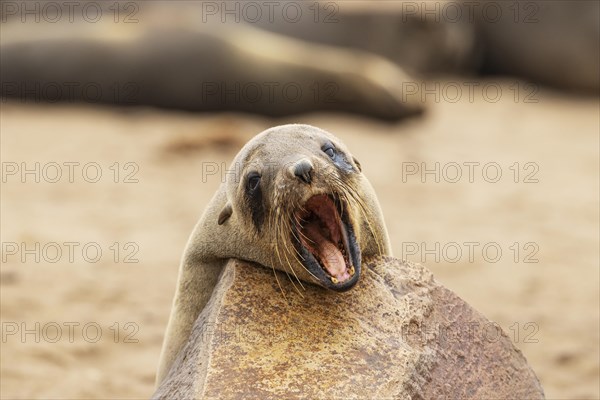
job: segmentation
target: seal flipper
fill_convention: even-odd
[[[359,161],[354,157],[352,157],[354,162],[355,163],[357,168],[359,172],[362,172],[362,167]]]
[[[216,286],[220,275],[227,260],[219,259],[210,261],[206,260],[195,260],[192,255],[181,263],[177,287],[167,328],[162,347],[156,379],[156,387],[165,379],[178,355],[187,342],[194,323],[211,298],[213,290]]]
[[[218,225],[222,225],[232,214],[233,210],[232,209],[231,203],[227,202],[225,206],[220,213],[218,219]]]

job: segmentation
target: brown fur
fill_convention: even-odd
[[[318,280],[299,262],[290,239],[291,225],[296,211],[313,195],[334,192],[346,201],[347,210],[363,259],[379,255],[391,255],[389,240],[377,198],[369,182],[362,173],[358,164],[341,141],[326,131],[307,125],[285,125],[266,130],[249,141],[236,156],[225,181],[212,199],[190,237],[181,264],[176,294],[163,346],[157,378],[157,385],[166,376],[174,360],[188,338],[194,322],[208,301],[223,267],[229,259],[235,258],[253,262],[285,272],[300,291],[305,281],[326,287],[332,283]],[[249,174],[254,172],[262,174],[260,183],[261,195],[260,204],[251,204],[244,192]],[[310,162],[314,168],[314,178],[310,185],[301,183],[291,169],[299,162]],[[332,142],[347,168],[341,169],[333,163],[321,149],[325,142]]]

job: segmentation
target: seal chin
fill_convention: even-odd
[[[352,225],[347,214],[347,205],[329,195],[321,194],[312,197],[307,201],[301,211],[296,213],[296,232],[291,236],[300,257],[300,261],[309,272],[317,279],[318,283],[327,288],[337,291],[345,291],[351,289],[357,282],[360,276],[361,268],[361,256]]]

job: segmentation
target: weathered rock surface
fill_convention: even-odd
[[[450,291],[438,284],[425,267],[391,258],[384,258],[364,264],[364,275],[355,289],[341,294],[304,284],[305,290],[296,291],[285,275],[277,274],[285,299],[271,270],[232,260],[225,269],[209,304],[197,320],[190,340],[179,356],[168,376],[154,394],[154,398],[263,399],[299,398],[378,399],[541,399],[545,397],[538,380],[521,353],[501,330]]]

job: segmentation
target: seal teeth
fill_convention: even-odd
[[[331,277],[331,281],[335,284],[337,284],[339,282],[337,278],[333,277]]]
[[[353,266],[351,266],[349,270],[349,273],[352,277],[355,273],[355,267]]]

